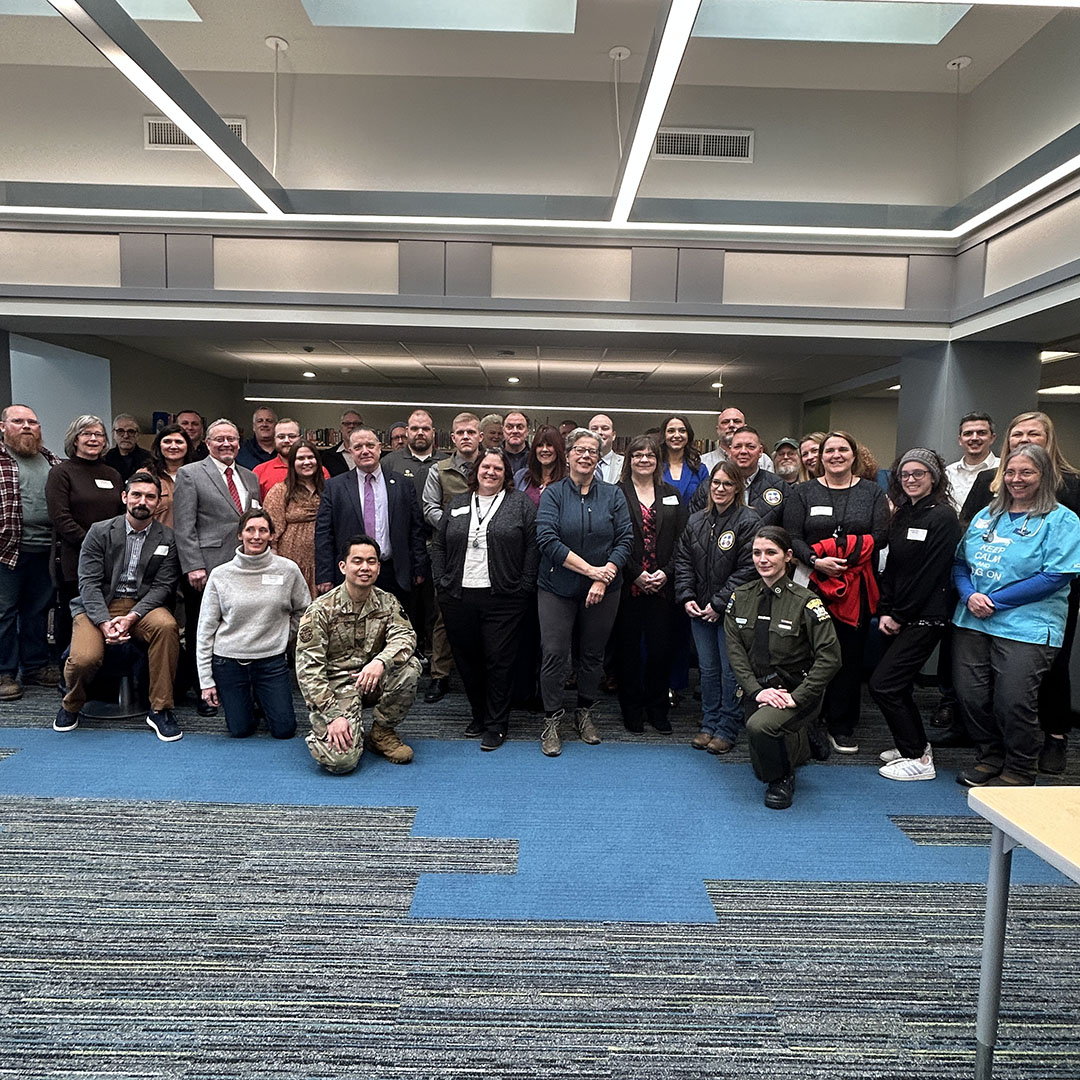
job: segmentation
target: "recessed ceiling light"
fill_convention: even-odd
[[[507,376],[507,382],[512,384],[516,384],[520,382],[519,377],[515,376]]]
[[[718,388],[718,389],[723,387],[723,383],[721,381],[717,381],[710,384],[712,388]]]
[[[315,378],[317,374],[313,371],[303,371],[303,377],[308,378]]]

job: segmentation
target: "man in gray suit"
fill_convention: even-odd
[[[87,686],[102,665],[106,647],[134,638],[148,646],[151,710],[146,720],[163,742],[178,741],[183,735],[173,715],[173,688],[179,653],[178,627],[170,609],[180,572],[173,532],[152,517],[160,499],[160,481],[147,471],[136,471],[127,482],[122,496],[126,514],[92,524],[82,544],[78,569],[79,593],[71,604],[74,630],[63,676],[68,689],[53,725],[55,731],[67,732],[79,726],[79,714],[87,699]]]
[[[210,570],[232,560],[236,550],[239,519],[246,510],[259,507],[259,483],[254,473],[234,463],[240,444],[238,428],[229,419],[218,419],[208,426],[206,440],[209,457],[182,467],[177,474],[174,496],[174,528],[181,570],[184,575],[183,588],[185,604],[187,669],[193,686],[197,687],[194,641],[203,592]],[[197,710],[203,716],[216,716],[216,709],[199,699]]]

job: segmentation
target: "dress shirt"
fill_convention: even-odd
[[[222,481],[228,490],[228,480],[225,475],[226,468],[232,468],[232,478],[238,492],[241,504],[241,512],[246,512],[250,507],[250,494],[246,485],[240,482],[237,474],[240,467],[234,461],[232,465],[226,465],[218,459],[209,457],[221,475]]]
[[[981,472],[997,468],[1000,460],[992,451],[983,461],[974,466],[969,466],[964,462],[963,458],[946,466],[946,473],[949,483],[950,495],[954,508],[959,510],[963,505],[974,483],[976,476]]]
[[[375,538],[379,545],[383,562],[393,557],[388,518],[388,494],[382,469],[377,466],[372,474],[375,497],[376,527]],[[367,485],[366,481],[368,474],[358,468],[354,470],[357,480],[361,509],[361,520],[363,520],[363,511]]]

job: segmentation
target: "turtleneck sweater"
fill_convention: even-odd
[[[260,555],[246,555],[239,548],[232,561],[215,568],[210,573],[203,596],[197,635],[197,659],[200,688],[205,689],[215,686],[212,670],[212,655],[243,661],[267,658],[285,653],[291,633],[295,633],[301,616],[311,601],[310,594],[299,567],[292,561],[268,551]]]

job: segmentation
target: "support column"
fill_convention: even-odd
[[[10,336],[7,331],[0,329],[0,403],[0,409],[12,402],[10,343]]]
[[[900,391],[897,418],[897,453],[919,445],[938,450],[948,463],[957,459],[960,453],[956,441],[960,417],[971,411],[985,411],[993,418],[999,437],[1012,417],[1022,411],[1037,409],[1041,366],[1039,357],[1042,345],[1030,343],[960,343],[939,346],[904,357],[900,364]],[[1001,451],[999,439],[994,452]]]

